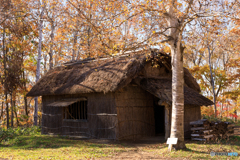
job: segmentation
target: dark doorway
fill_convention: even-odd
[[[155,134],[158,135],[165,135],[165,123],[164,119],[165,115],[165,107],[160,105],[158,105],[158,99],[154,100],[154,109],[155,125]]]

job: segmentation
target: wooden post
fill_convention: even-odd
[[[167,140],[170,136],[170,106],[167,104],[163,105],[165,106],[165,140]]]
[[[158,103],[158,105],[163,105],[165,109],[165,140],[167,140],[170,136],[170,130],[171,128],[170,123],[171,125],[170,120],[170,108],[169,104],[162,100],[159,100]]]

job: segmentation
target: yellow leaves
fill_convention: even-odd
[[[200,53],[204,53],[205,49],[206,48],[202,48],[199,50]]]
[[[39,112],[38,110],[38,116],[42,116],[42,112]]]
[[[201,107],[201,114],[204,115],[205,115],[209,116],[214,115],[214,111],[213,107],[208,107],[205,106]]]

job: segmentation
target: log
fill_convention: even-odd
[[[226,127],[230,128],[236,126],[234,124],[230,124]]]
[[[200,119],[202,120],[194,121],[190,122],[190,125],[202,125],[207,122],[208,122],[207,119]]]
[[[203,138],[192,138],[192,140],[205,141],[207,140]]]
[[[214,136],[212,135],[206,135],[202,137],[206,138],[210,138]]]
[[[205,134],[207,134],[213,131],[214,130],[206,130],[202,132]]]
[[[200,120],[192,122],[190,122],[190,125],[195,126],[191,128],[192,133],[191,136],[192,140],[201,140],[199,141],[208,140],[215,140],[220,138],[222,139],[226,139],[230,136],[234,134],[235,135],[240,135],[240,127],[235,128],[237,127],[235,125],[228,122],[223,122],[219,121],[215,122],[210,122],[204,119],[205,120]]]
[[[201,135],[199,134],[191,134],[192,137],[199,137]]]
[[[206,128],[202,127],[194,127],[196,128],[191,128],[191,130],[204,130]]]

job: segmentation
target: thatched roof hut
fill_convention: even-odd
[[[95,126],[91,129],[83,131],[90,136],[99,138],[108,137],[115,139],[122,139],[119,137],[131,137],[130,134],[125,135],[120,131],[122,126],[125,130],[129,123],[124,122],[123,127],[120,123],[122,114],[128,114],[127,109],[122,110],[123,105],[124,107],[131,106],[133,110],[136,109],[136,114],[131,111],[131,113],[140,115],[145,113],[135,108],[143,105],[138,102],[138,98],[142,99],[141,96],[148,97],[147,101],[151,101],[151,103],[141,107],[149,110],[149,114],[154,114],[154,106],[159,105],[153,101],[155,100],[165,102],[166,105],[171,106],[172,97],[171,90],[171,57],[167,54],[156,51],[147,51],[138,51],[131,53],[127,53],[116,56],[96,59],[87,59],[80,61],[70,62],[66,63],[47,72],[33,87],[27,96],[43,96],[43,111],[47,112],[43,118],[43,127],[47,127],[43,133],[52,132],[56,132],[56,130],[50,130],[55,126],[49,127],[45,122],[49,121],[49,114],[55,114],[62,115],[65,109],[56,106],[64,103],[65,108],[81,100],[66,100],[72,98],[78,99],[82,97],[88,98],[86,113],[90,119],[90,117],[94,115],[101,115],[99,110],[104,110],[105,103],[112,103],[108,105],[112,108],[105,111],[109,118],[118,123],[115,127],[115,130],[111,132],[111,137],[109,131],[107,131],[102,135],[90,132],[98,129],[101,125]],[[198,107],[197,112],[197,118],[200,118],[200,106],[214,104],[210,100],[200,94],[200,88],[196,81],[186,68],[184,68],[184,77],[185,85],[184,89],[185,101],[186,106]],[[59,118],[58,128],[57,132],[64,134],[65,130],[62,124],[64,122],[64,118]],[[91,105],[90,98],[91,96],[95,97],[92,101],[100,101],[97,99],[105,97],[105,102],[95,104],[91,107],[88,105]],[[142,120],[153,124],[158,122],[148,118],[148,120]],[[152,133],[146,133],[143,135],[152,135],[154,127],[148,131]],[[144,129],[144,124],[140,123],[138,130]],[[55,102],[55,109],[49,106]],[[112,114],[116,114],[115,119],[110,116]],[[91,126],[89,118],[87,128]],[[134,133],[140,134],[140,131],[135,130]],[[77,122],[80,124],[74,124],[78,126],[84,122]],[[71,123],[69,123],[67,127],[71,127]],[[138,87],[134,90],[133,86]],[[135,96],[128,94],[133,93]],[[117,96],[121,95],[121,99]],[[107,124],[101,124],[105,126]]]

